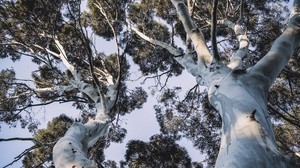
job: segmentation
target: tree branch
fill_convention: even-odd
[[[132,30],[143,39],[155,45],[157,45],[167,50],[168,50],[168,52],[175,56],[177,55],[181,55],[183,53],[181,52],[167,43],[153,39],[147,36],[141,32],[136,28],[134,27],[130,27],[131,31]]]
[[[164,72],[163,72],[160,74],[157,73],[156,75],[145,77],[143,81],[142,80],[141,84],[145,84],[145,82],[149,79],[155,79],[155,85],[152,87],[158,87],[159,85],[160,89],[157,90],[162,91],[165,87],[168,81],[170,76],[171,70],[169,70]],[[162,76],[163,76],[166,75],[166,78],[163,84],[162,84],[161,80]]]
[[[13,141],[31,141],[38,144],[40,146],[48,145],[52,145],[56,143],[54,142],[48,143],[44,143],[34,138],[28,138],[18,137],[15,137],[11,138],[0,138],[0,142]]]
[[[290,14],[290,18],[292,18],[294,16],[299,15],[300,9],[300,0],[294,0],[292,8]]]
[[[220,57],[217,46],[216,28],[217,26],[217,12],[218,0],[214,0],[213,3],[211,18],[212,22],[211,27],[211,42],[212,42],[213,62],[220,62]]]
[[[185,68],[186,68],[186,70],[194,76],[196,77],[199,76],[199,70],[198,72],[199,67],[198,66],[195,62],[192,57],[194,55],[191,53],[183,53],[174,47],[173,47],[167,43],[153,39],[147,36],[138,30],[137,28],[131,27],[131,31],[132,30],[138,35],[145,40],[155,45],[157,45],[165,49],[174,56],[174,59]]]
[[[300,38],[300,0],[295,0],[291,11],[291,17],[289,21],[288,26],[284,32],[276,39],[268,53],[254,66],[250,69],[250,72],[262,74],[261,75],[270,81],[266,84],[269,87],[275,80],[278,75],[285,66],[290,58],[292,52],[295,48],[299,46]]]
[[[113,33],[115,44],[116,49],[117,51],[117,55],[118,71],[117,78],[114,84],[113,77],[112,75],[108,76],[107,77],[108,84],[107,87],[108,91],[106,96],[107,98],[107,112],[111,111],[111,110],[117,101],[119,92],[119,88],[121,77],[121,65],[120,56],[121,58],[120,52],[118,39],[117,34],[110,20],[110,19],[103,8],[100,2],[95,2],[94,5],[99,9],[101,13],[104,17],[110,28]],[[111,80],[108,79],[110,76]],[[125,51],[122,53],[125,54]],[[125,49],[126,51],[126,46]],[[96,116],[98,116],[97,114]]]
[[[233,30],[239,43],[239,47],[237,51],[235,53],[230,59],[230,63],[227,66],[232,69],[243,69],[243,59],[247,58],[251,60],[252,59],[253,59],[250,53],[249,52],[249,40],[245,30],[241,25],[243,21],[244,5],[244,0],[240,0],[240,7],[239,20],[235,23],[227,19],[215,21],[218,23],[216,24],[221,24],[225,25]],[[213,25],[214,24],[212,20],[212,23],[208,23]]]
[[[250,60],[252,56],[251,55],[249,52],[249,40],[247,35],[243,27],[238,23],[236,23],[236,24],[231,21],[227,19],[223,20],[218,21],[219,24],[223,24],[232,29],[234,32],[236,36],[239,43],[239,48],[232,57],[231,56],[230,63],[227,65],[232,69],[242,69],[243,67],[243,59],[249,57]]]
[[[35,145],[33,146],[32,146],[29,148],[25,149],[22,153],[15,157],[13,161],[10,163],[4,166],[3,168],[9,167],[9,166],[13,165],[13,164],[21,159],[22,159],[23,155],[24,156],[31,151],[39,147]]]
[[[274,108],[270,105],[268,105],[268,109],[274,114],[277,115],[284,120],[297,127],[300,128],[300,124],[298,122],[291,119],[287,117],[283,114],[282,114],[279,112]]]
[[[189,14],[191,17],[192,19],[194,16],[194,12],[196,1],[194,0],[188,0],[187,2],[187,6],[189,13]],[[186,50],[187,52],[191,52],[193,50],[192,46],[192,42],[188,34],[186,34]]]
[[[244,0],[240,0],[240,8],[239,19],[237,23],[241,24],[243,22],[244,14]]]
[[[198,61],[205,65],[207,67],[206,65],[211,63],[212,59],[211,55],[205,42],[205,40],[201,30],[197,28],[196,24],[194,23],[189,14],[189,12],[183,0],[172,0],[172,2],[176,9],[179,16],[179,18],[181,21],[187,34],[188,34],[191,39],[193,43],[198,56]]]

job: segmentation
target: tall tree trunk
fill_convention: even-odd
[[[203,61],[210,59],[203,59],[200,53],[207,53],[207,48],[205,45],[196,45],[204,43],[204,39],[201,30],[195,31],[201,33],[195,34],[191,34],[197,29],[191,18],[188,14],[183,0],[172,0],[173,5],[176,7],[177,13],[184,26],[186,33],[192,37],[192,41],[199,57],[201,58],[197,61],[201,61],[206,64],[210,63],[209,67],[199,69],[199,74],[195,77],[201,76],[201,83],[209,87],[209,100],[222,117],[222,133],[220,150],[215,167],[219,168],[222,167],[230,168],[234,167],[241,168],[264,167],[276,167],[280,168],[289,167],[293,167],[292,163],[278,151],[270,119],[267,112],[267,108],[266,95],[270,86],[287,63],[294,49],[299,46],[300,34],[300,0],[295,0],[292,9],[288,26],[281,36],[276,39],[269,52],[254,66],[246,70],[242,69],[243,59],[248,55],[247,50],[248,50],[249,42],[245,32],[238,29],[242,28],[237,24],[235,25],[230,22],[229,26],[234,28],[240,44],[239,49],[232,58],[231,63],[227,66],[219,61]],[[216,56],[219,54],[215,53],[211,56],[213,60],[217,60]],[[218,1],[214,1],[216,6]],[[243,0],[240,4],[243,5]],[[208,57],[206,54],[204,58]],[[202,65],[198,63],[198,66]]]
[[[72,125],[65,134],[56,144],[53,149],[53,160],[55,167],[60,168],[68,168],[66,167],[75,168],[82,168],[80,167],[89,168],[98,168],[97,164],[92,160],[87,157],[87,150],[95,144],[100,137],[105,137],[108,131],[109,126],[109,122],[104,123],[100,120],[95,119],[95,120],[90,121],[85,124],[78,122],[73,123]]]
[[[174,6],[187,34],[191,39],[198,56],[198,62],[193,61],[188,53],[184,54],[180,54],[178,49],[160,41],[152,39],[136,29],[133,29],[140,37],[153,44],[158,45],[166,49],[174,55],[184,55],[180,58],[176,57],[174,58],[193,75],[197,80],[198,85],[208,86],[209,100],[212,106],[218,111],[222,118],[222,133],[220,150],[215,167],[219,168],[223,167],[230,168],[254,168],[252,167],[277,168],[294,167],[290,160],[283,155],[278,151],[271,122],[267,110],[267,93],[270,87],[280,72],[287,63],[294,49],[299,46],[300,38],[300,0],[294,0],[288,26],[281,36],[276,39],[268,53],[255,65],[247,70],[243,69],[243,60],[252,55],[248,52],[249,40],[246,33],[242,28],[239,23],[234,23],[228,20],[218,22],[224,24],[233,29],[239,42],[239,48],[228,65],[224,65],[221,61],[214,61],[217,54],[211,55],[205,41],[203,34],[193,21],[189,13],[184,0],[171,0]],[[240,13],[240,19],[244,18],[242,10]],[[241,0],[241,7],[245,1]]]
[[[237,70],[235,71],[223,71],[217,80],[213,82],[209,89],[209,98],[210,102],[219,112],[222,118],[222,134],[220,150],[215,167],[226,167],[230,168],[237,167],[241,168],[260,167],[272,168],[276,167],[281,168],[288,167],[292,167],[289,162],[284,156],[280,154],[277,148],[272,127],[269,116],[267,112],[266,97],[267,89],[268,89],[264,83],[268,82],[266,78],[251,73],[247,71]]]

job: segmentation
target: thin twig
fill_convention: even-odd
[[[300,128],[300,124],[299,124],[295,121],[291,119],[290,119],[283,114],[282,114],[279,112],[274,108],[270,105],[268,105],[268,109],[274,114],[277,115],[284,120],[297,127]]]
[[[3,168],[5,168],[14,164],[14,163],[18,161],[24,156],[31,151],[39,147],[35,145],[33,146],[32,146],[29,148],[25,149],[22,153],[15,157],[13,161],[10,163],[4,166]]]

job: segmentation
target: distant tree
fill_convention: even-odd
[[[124,164],[125,164],[129,167],[135,168],[136,167],[159,167],[163,168],[168,167],[191,167],[192,165],[191,160],[185,148],[180,147],[176,142],[176,138],[170,137],[166,135],[155,135],[150,138],[150,142],[145,142],[138,140],[132,140],[127,143],[127,148],[125,156],[125,160]]]
[[[196,87],[192,88],[182,101],[179,98],[178,94],[181,90],[180,88],[168,89],[164,89],[161,95],[158,100],[160,104],[155,106],[157,120],[161,128],[161,132],[167,134],[171,134],[175,135],[182,136],[192,141],[196,149],[200,150],[201,153],[207,154],[205,162],[209,165],[214,165],[218,152],[220,140],[220,134],[218,133],[221,127],[221,120],[219,115],[209,104],[208,97],[206,92],[199,93],[199,88],[197,84]],[[195,114],[192,112],[195,111]]]

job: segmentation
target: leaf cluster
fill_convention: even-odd
[[[164,135],[159,134],[151,136],[149,142],[145,142],[138,140],[132,140],[128,142],[125,157],[125,161],[123,161],[123,166],[128,165],[126,166],[133,167],[157,167],[161,168],[166,167],[190,167],[193,165],[198,168],[202,167],[201,163],[192,163],[190,158],[187,153],[186,149],[178,145],[175,140],[171,137],[166,136]]]

